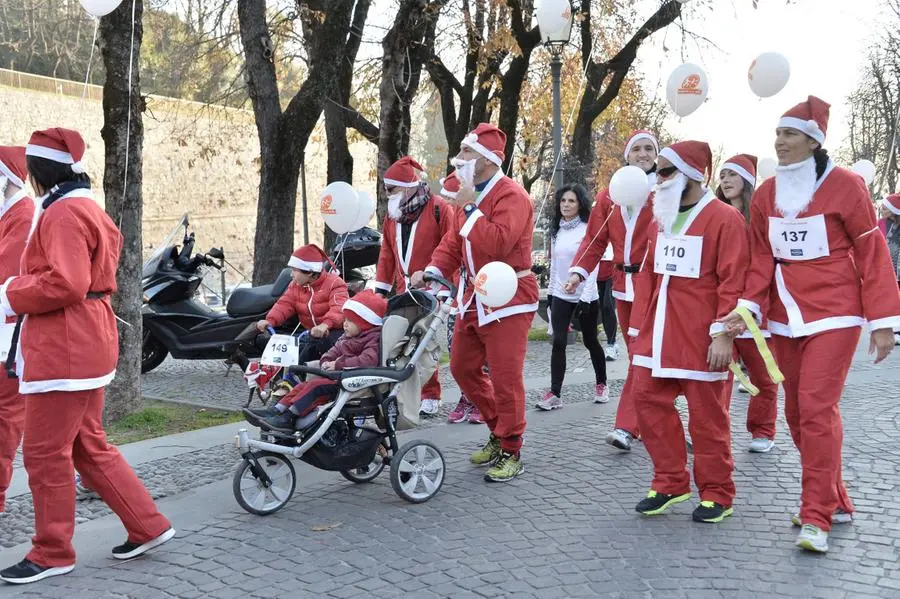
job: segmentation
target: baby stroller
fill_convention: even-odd
[[[240,429],[234,440],[243,458],[233,477],[233,491],[238,504],[248,512],[258,515],[272,514],[284,506],[295,491],[297,479],[291,456],[320,469],[339,472],[353,483],[370,483],[389,465],[392,489],[402,498],[413,503],[424,503],[437,493],[444,480],[445,462],[441,451],[432,442],[415,439],[399,448],[395,431],[418,423],[419,399],[422,386],[433,373],[439,361],[438,329],[448,320],[456,293],[454,286],[443,278],[427,274],[425,280],[451,289],[451,295],[441,303],[431,291],[413,290],[390,299],[381,334],[381,367],[352,369],[332,373],[307,365],[288,367],[292,373],[323,377],[340,383],[341,389],[335,399],[314,409],[313,413],[297,421],[293,434],[263,429],[258,440],[252,439],[247,429]]]

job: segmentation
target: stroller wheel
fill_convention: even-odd
[[[422,440],[414,440],[403,445],[391,460],[390,480],[393,488],[400,497],[412,503],[421,503],[427,501],[435,495],[443,484],[445,471],[445,463],[444,458],[437,446],[430,442]]]
[[[256,469],[254,461],[244,459],[238,467],[233,477],[233,493],[239,505],[249,513],[262,516],[271,514],[282,508],[290,499],[296,488],[296,476],[294,467],[289,458],[279,454],[257,451],[254,455],[261,471]],[[269,478],[268,482],[263,481],[263,474]]]
[[[380,475],[383,470],[385,465],[383,456],[386,452],[384,445],[380,445],[372,460],[368,465],[358,468],[340,471],[341,475],[349,481],[359,484],[371,482]]]

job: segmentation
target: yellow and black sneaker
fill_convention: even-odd
[[[699,506],[693,511],[692,516],[694,522],[717,523],[722,521],[733,514],[733,508],[730,506],[724,506],[718,503],[711,501],[701,501]]]
[[[636,511],[644,515],[651,516],[664,513],[669,507],[675,504],[683,502],[690,498],[690,493],[675,495],[669,495],[650,490],[647,495],[647,497],[639,502],[636,507]]]

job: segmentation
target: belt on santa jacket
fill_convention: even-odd
[[[636,274],[640,272],[640,265],[626,265],[623,263],[615,263],[615,269],[629,274]]]
[[[86,299],[101,300],[105,298],[108,294],[104,292],[93,292],[89,291],[86,295]]]

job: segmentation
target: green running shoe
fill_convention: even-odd
[[[491,434],[486,444],[480,449],[474,452],[470,457],[470,462],[475,465],[485,465],[493,462],[501,455],[500,440],[492,434]]]
[[[499,457],[493,466],[485,473],[484,478],[486,482],[508,482],[525,471],[524,467],[519,456],[502,450]]]
[[[653,490],[649,490],[646,498],[640,501],[635,508],[638,512],[648,516],[658,515],[663,513],[672,505],[683,502],[689,499],[691,495],[687,493],[679,495],[670,495],[659,493]]]
[[[692,517],[695,522],[716,523],[720,522],[733,514],[733,508],[730,506],[726,507],[718,503],[711,501],[701,501],[699,506],[692,512]]]

